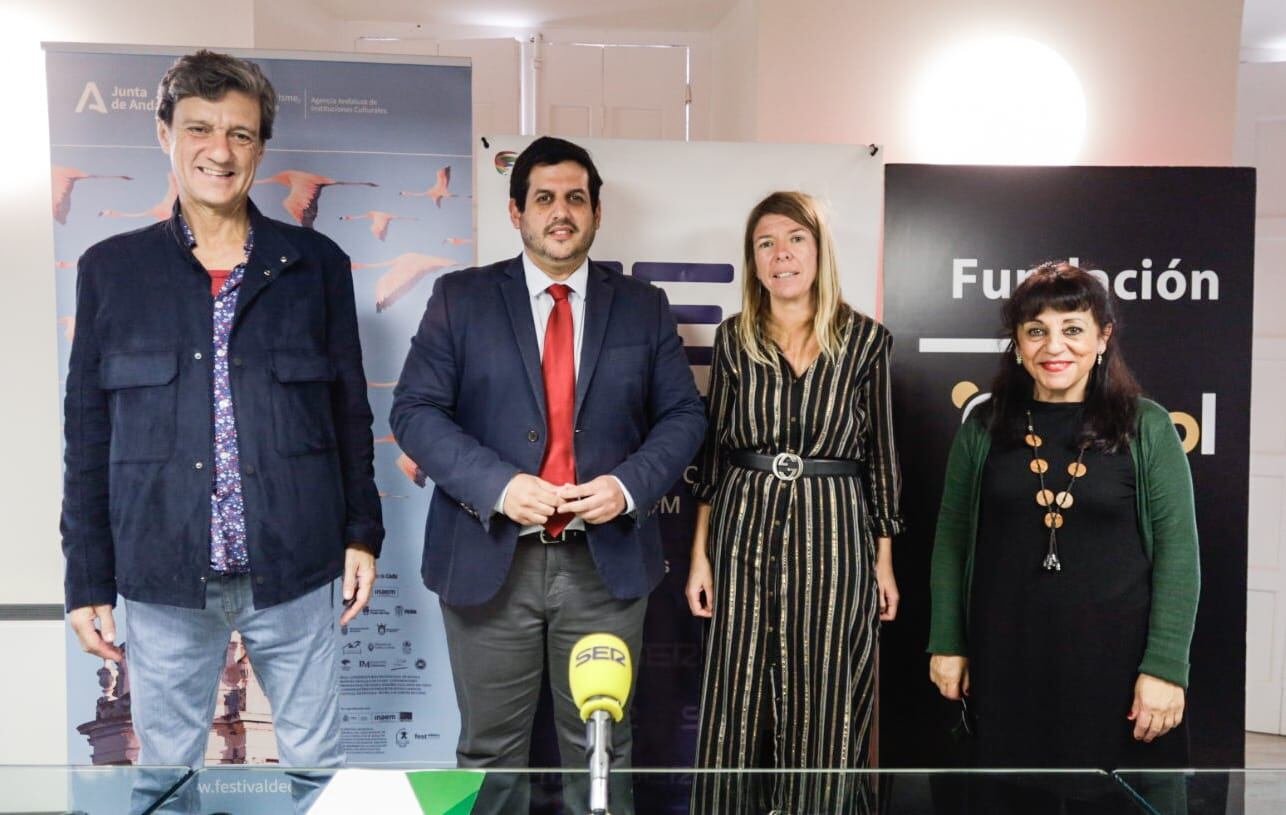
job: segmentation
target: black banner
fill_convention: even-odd
[[[949,766],[955,758],[945,724],[954,712],[927,679],[928,569],[948,447],[965,412],[985,396],[997,368],[1001,304],[1026,271],[1047,260],[1065,260],[1094,272],[1119,298],[1121,349],[1147,394],[1173,413],[1193,471],[1201,547],[1202,591],[1194,640],[1187,714],[1195,767],[1240,767],[1244,761],[1245,649],[1250,380],[1254,210],[1254,171],[1228,168],[992,167],[889,165],[886,171],[884,319],[895,337],[894,390],[897,438],[905,480],[902,506],[910,530],[895,541],[895,563],[903,600],[899,620],[882,631],[880,756],[882,766]],[[1040,727],[1041,712],[1033,710],[1033,727]]]

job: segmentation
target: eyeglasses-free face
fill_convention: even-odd
[[[182,207],[206,209],[216,213],[227,214],[240,208],[248,198],[264,149],[259,133],[261,111],[258,100],[240,91],[230,91],[218,100],[209,100],[194,96],[182,99],[175,106],[171,125],[158,121],[158,141],[171,160]]]
[[[1015,339],[1015,347],[1024,368],[1035,382],[1035,399],[1048,402],[1083,402],[1088,381],[1099,355],[1106,350],[1113,326],[1099,327],[1090,310],[1059,312],[1047,309],[1033,319],[1019,325]]]

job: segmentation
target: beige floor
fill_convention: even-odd
[[[1286,736],[1281,736],[1250,732],[1246,732],[1245,759],[1247,768],[1286,768]]]

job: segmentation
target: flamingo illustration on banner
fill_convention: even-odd
[[[376,311],[381,312],[389,308],[413,288],[424,277],[447,268],[461,266],[457,261],[418,253],[405,253],[391,260],[374,264],[352,263],[352,269],[357,270],[384,268],[390,269],[377,280],[375,289]]]
[[[391,434],[373,439],[376,444],[386,443],[392,445],[399,454],[395,464],[408,480],[420,487],[424,487],[426,482],[426,476],[410,457],[406,455],[396,443],[395,437]],[[381,497],[406,497],[404,496],[390,495]]]
[[[399,194],[404,197],[428,197],[432,199],[437,207],[440,208],[442,199],[449,197],[461,197],[449,191],[451,169],[448,164],[437,171],[435,185],[423,192],[403,191]]]
[[[396,465],[399,469],[408,479],[419,487],[424,487],[426,484],[427,477],[409,456],[402,452],[396,461]]]
[[[171,216],[174,204],[178,196],[177,180],[173,172],[167,172],[167,191],[160,201],[149,209],[137,212],[126,212],[110,209],[103,210],[98,213],[99,217],[122,218],[150,217],[158,221],[166,220]]]
[[[323,188],[331,186],[359,186],[378,187],[377,183],[366,181],[340,181],[318,174],[297,170],[285,170],[267,178],[255,182],[256,185],[274,183],[285,186],[290,190],[282,205],[300,225],[312,228],[318,212],[318,201]]]
[[[91,179],[98,179],[133,180],[131,176],[90,174],[77,169],[63,166],[53,165],[51,169],[53,196],[52,214],[54,219],[59,223],[65,225],[72,203],[71,196],[74,185],[79,181]]]
[[[338,216],[341,221],[366,220],[371,220],[370,232],[381,241],[386,240],[391,220],[418,220],[418,217],[396,215],[392,213],[381,211],[370,211],[364,214],[346,215]]]

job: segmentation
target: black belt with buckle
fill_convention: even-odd
[[[519,543],[538,543],[543,545],[556,544],[583,544],[587,542],[587,532],[582,529],[565,529],[556,536],[550,535],[542,528],[538,531],[520,535],[518,539]]]
[[[729,463],[738,467],[769,472],[782,481],[793,481],[799,477],[820,476],[855,476],[861,473],[861,461],[849,459],[805,458],[793,453],[763,454],[745,450],[734,450],[729,455]]]

